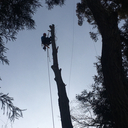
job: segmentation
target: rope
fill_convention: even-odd
[[[47,59],[48,71],[49,83],[50,97],[51,104],[52,118],[53,128],[55,128],[54,119],[53,105],[52,97],[51,86],[50,75],[49,64],[49,60],[50,62],[48,47],[47,49]]]
[[[71,79],[72,65],[73,58],[74,46],[74,22],[75,24],[74,20],[75,16],[74,18],[75,13],[74,15],[75,6],[75,2],[77,1],[74,0],[74,1],[73,5],[74,3],[73,10],[73,36],[72,43],[71,56],[70,68],[69,75],[69,81],[68,92],[68,96],[70,92],[70,85]]]

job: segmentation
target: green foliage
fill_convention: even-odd
[[[85,18],[86,18],[88,23],[91,25],[93,25],[93,28],[97,28],[98,30],[98,32],[96,33],[90,32],[90,35],[93,40],[96,41],[98,40],[99,30],[97,24],[91,11],[89,7],[88,8],[88,4],[87,0],[82,0],[80,1],[82,2],[78,3],[77,4],[76,14],[78,18],[78,25],[82,26],[83,23]],[[120,0],[101,0],[99,1],[102,6],[106,11],[106,12],[111,14],[111,13],[115,12],[118,13],[118,20],[120,21],[128,18],[128,8],[126,6],[128,3],[127,1],[123,0],[124,1]],[[97,4],[96,5],[97,7]]]
[[[126,19],[128,16],[128,10],[127,6],[128,2],[125,0],[121,1],[123,0],[100,0],[100,2],[104,9],[110,13],[115,12],[117,12],[119,16],[120,21],[122,19]],[[85,17],[87,18],[87,22],[92,25],[92,24],[95,25],[96,25],[96,23],[93,16],[91,11],[89,7],[88,6],[87,0],[81,0],[81,2],[77,4],[77,8],[76,12],[78,19],[78,24],[81,25],[82,25],[83,22]]]
[[[84,128],[85,127],[93,126],[99,128],[108,128],[106,127],[113,128],[114,126],[114,122],[112,118],[112,113],[110,108],[110,104],[108,99],[106,90],[104,86],[104,80],[102,70],[101,62],[100,62],[100,58],[98,58],[99,61],[96,63],[95,64],[97,71],[98,74],[94,76],[94,80],[95,82],[92,86],[92,91],[90,91],[84,90],[81,94],[76,96],[76,99],[80,102],[78,103],[84,106],[79,109],[83,109],[85,116],[83,116],[83,118],[79,118],[80,114],[78,117],[78,119],[73,116],[73,120],[77,121],[77,122],[79,125],[83,124]],[[93,111],[93,113],[94,115],[92,116],[88,114],[88,111]],[[87,123],[87,121],[89,118],[90,120]],[[85,117],[87,118],[86,120]],[[85,121],[82,120],[84,120],[85,118]]]
[[[17,33],[21,30],[28,29],[34,29],[35,23],[35,22],[32,18],[32,16],[35,12],[37,8],[41,6],[41,5],[39,2],[39,0],[0,0],[0,61],[4,64],[9,64],[9,62],[7,58],[4,54],[8,50],[5,46],[5,42],[12,40],[12,41],[16,39],[16,37]],[[11,121],[15,121],[13,120],[20,118],[18,117],[22,117],[22,110],[19,108],[13,105],[12,100],[13,102],[13,98],[8,96],[8,94],[6,94],[0,93],[0,99],[2,107],[0,108],[3,110],[3,114],[5,114],[5,110],[8,117]]]
[[[89,33],[91,38],[96,42],[97,42],[98,38],[98,33],[90,32]]]
[[[122,92],[128,92],[128,53],[127,34],[127,29],[128,7],[127,9],[128,1],[126,0],[82,0],[80,1],[82,2],[77,4],[77,9],[76,11],[78,19],[78,25],[82,25],[84,18],[87,18],[87,22],[97,28],[99,32],[97,33],[90,33],[91,36],[96,42],[98,33],[102,35],[104,42],[103,41],[104,45],[103,53],[104,51],[104,56],[102,56],[102,65],[105,77],[105,81],[109,81],[110,82],[106,82],[106,87],[108,87],[107,93],[106,94],[106,89],[104,85],[104,81],[102,72],[99,70],[97,71],[101,73],[94,77],[95,83],[91,92],[84,91],[82,94],[77,96],[78,100],[85,105],[85,113],[88,108],[89,105],[93,110],[93,111],[96,116],[96,119],[88,117],[92,121],[90,122],[86,122],[87,118],[79,120],[77,120],[74,116],[73,118],[75,121],[76,119],[78,123],[83,124],[87,127],[90,126],[95,126],[100,128],[103,127],[113,127],[115,123],[114,122],[112,118],[113,117],[116,122],[116,127],[122,127],[120,126],[127,127],[128,126],[127,121],[127,114],[123,117],[124,113],[125,115],[125,110],[127,113],[127,99],[124,94],[126,94]],[[120,93],[120,97],[125,99],[124,100],[124,104],[117,104],[120,103],[120,98],[115,99],[111,96],[114,96],[118,97],[118,91],[119,87],[121,90]],[[125,19],[125,21],[124,28],[119,30],[116,23]],[[108,91],[109,93],[109,98],[111,97],[111,105],[113,108],[113,115],[112,115],[110,107],[110,104],[107,95]],[[121,44],[122,41],[122,49],[117,46],[117,45]],[[119,37],[115,38],[114,35],[115,35],[119,36],[119,32],[120,31],[120,39]],[[106,33],[105,29],[106,31],[109,25],[111,29],[109,29]],[[115,76],[114,72],[118,74],[118,75],[117,79]],[[122,70],[123,68],[124,74],[122,71],[119,75],[118,72]],[[112,69],[110,75],[107,71],[111,71],[108,69]],[[118,83],[117,86],[118,90],[114,89],[115,87],[116,89],[116,83]],[[111,61],[105,61],[107,57]],[[121,60],[121,58],[123,63],[119,63],[117,62]],[[122,54],[122,58],[120,52],[122,50]],[[111,51],[112,54],[111,54],[107,51]],[[124,108],[124,110],[122,113],[122,108]],[[108,45],[112,43],[114,44],[112,45]],[[115,65],[115,68],[111,67]],[[119,83],[122,83],[120,87]],[[100,86],[96,86],[100,84],[102,85]],[[121,86],[122,87],[126,87],[125,88],[122,89]],[[116,108],[115,110],[114,108],[114,104]],[[108,63],[106,65],[106,62],[110,62]],[[97,65],[99,69],[100,66]],[[114,85],[113,89],[112,86],[112,85]],[[107,45],[107,41],[109,42]],[[113,81],[112,76],[114,79]],[[105,49],[110,49],[108,50]]]
[[[35,12],[37,8],[41,6],[38,0],[1,0],[0,3],[0,60],[5,63],[8,64],[8,60],[7,60],[6,56],[4,56],[5,51],[7,50],[4,45],[6,40],[7,43],[7,41],[12,40],[12,41],[16,39],[16,36],[19,31],[25,29],[25,28],[30,29],[34,29],[35,23],[33,19],[32,20],[32,16]]]
[[[76,14],[78,18],[78,24],[81,26],[83,23],[85,16],[87,19],[87,21],[88,23],[93,25],[94,24],[95,24],[94,18],[91,11],[90,10],[87,5],[87,4],[86,0],[81,0],[81,3],[77,3],[77,7]]]
[[[105,86],[103,74],[101,63],[101,60],[99,56],[98,58],[98,62],[96,63],[95,64],[97,71],[97,75],[96,75],[93,77],[95,82],[92,86],[92,91],[87,92],[87,90],[84,90],[81,94],[76,96],[76,98],[79,102],[80,105],[81,103],[83,107],[79,108],[84,110],[85,116],[82,117],[84,118],[79,118],[80,114],[76,119],[74,116],[72,116],[74,121],[81,125],[85,127],[92,126],[96,127],[101,128],[101,127],[106,128],[106,127],[113,128],[115,123],[114,123],[109,101],[107,96],[107,92]],[[127,26],[128,22],[127,19],[121,28],[120,31],[120,37],[122,44],[122,66],[124,73],[124,81],[125,85],[128,85],[128,48],[128,31]],[[93,119],[91,115],[90,116],[89,115],[87,120],[88,111],[88,110],[90,111],[92,110],[94,114]],[[128,90],[128,87],[126,86],[125,86],[125,90]],[[88,119],[90,119],[89,122],[87,122]],[[85,119],[86,121],[83,121]]]
[[[83,109],[84,115],[81,116],[81,114],[76,116],[72,115],[72,119],[80,126],[85,127],[93,126],[99,128],[105,128],[110,127],[108,128],[113,128],[115,124],[112,117],[113,117],[111,109],[109,99],[108,101],[107,91],[105,87],[104,79],[103,74],[100,57],[98,57],[98,62],[96,63],[95,64],[97,71],[97,75],[94,76],[94,80],[95,82],[92,86],[92,91],[90,91],[84,90],[81,94],[76,96],[76,98],[79,102],[79,105],[83,106],[78,109]],[[126,22],[121,29],[120,33],[122,45],[122,58],[123,62],[122,65],[124,72],[124,79],[125,85],[126,85],[128,84],[128,57],[126,53],[128,52],[128,35],[127,22]],[[126,90],[128,90],[128,87],[126,86],[125,89]],[[88,114],[92,112],[90,111],[93,111],[93,114]]]
[[[45,2],[48,6],[49,9],[51,9],[55,6],[53,5],[58,5],[62,6],[64,4],[65,0],[45,0]]]
[[[0,96],[1,108],[3,111],[3,113],[4,115],[6,110],[6,114],[11,121],[14,121],[15,119],[19,119],[18,118],[23,116],[22,113],[23,110],[22,110],[19,108],[13,105],[12,100],[13,102],[13,98],[8,96],[8,94],[6,94],[0,93]]]
[[[0,60],[3,64],[6,63],[4,64],[9,64],[9,62],[7,58],[4,54],[4,52],[5,54],[8,49],[4,46],[4,43],[3,45],[1,41],[0,46]]]

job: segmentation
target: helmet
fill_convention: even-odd
[[[46,36],[46,33],[43,33],[43,36]]]

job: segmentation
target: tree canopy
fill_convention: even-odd
[[[101,58],[98,58],[98,62],[96,63],[95,64],[97,71],[97,75],[94,76],[94,82],[95,82],[92,86],[92,90],[90,91],[85,90],[80,93],[82,94],[78,94],[76,97],[76,98],[78,102],[79,100],[78,105],[80,105],[80,108],[72,110],[74,111],[73,113],[75,113],[76,110],[79,111],[78,109],[82,109],[83,113],[82,115],[77,113],[76,112],[76,116],[75,116],[72,114],[72,118],[76,125],[77,123],[79,128],[79,126],[83,127],[90,127],[105,128],[110,127],[108,128],[113,128],[115,123],[113,120],[112,115],[111,109],[110,107],[110,103],[107,94],[104,84],[104,79],[102,71],[101,60]]]
[[[123,19],[127,19],[128,17],[128,9],[126,5],[128,4],[128,2],[125,0],[98,0],[97,2],[99,3],[95,3],[95,6],[99,6],[101,10],[101,11],[106,10],[104,13],[110,13],[114,12],[118,13],[118,16],[119,20]],[[77,4],[77,8],[76,12],[78,17],[78,24],[81,25],[82,25],[83,22],[85,17],[87,18],[88,23],[92,25],[96,25],[96,26],[98,25],[97,22],[96,22],[93,14],[90,7],[87,5],[89,4],[88,0],[81,0],[81,2]]]
[[[122,40],[125,36],[124,37],[125,33],[119,29],[119,22],[123,20],[124,20],[124,27],[127,23],[128,14],[128,10],[127,7],[128,1],[124,0],[81,0],[81,2],[77,4],[77,14],[79,22],[78,22],[80,26],[84,20],[84,18],[86,18],[88,22],[96,28],[97,28],[99,34],[101,35],[102,39],[102,49],[101,62],[104,79],[104,83],[107,94],[109,99],[112,112],[113,120],[114,118],[115,126],[113,127],[119,128],[124,127],[122,128],[127,128],[128,126],[128,97],[128,93],[127,89],[128,85],[127,78],[125,77],[125,73],[123,67],[122,52],[121,54],[122,46]],[[95,33],[91,33],[92,37],[96,40],[96,35]],[[128,46],[127,43],[125,43],[125,48],[126,50]],[[123,38],[121,38],[121,33],[123,34]],[[127,30],[127,26],[126,25],[125,30]],[[127,49],[126,51],[125,55],[126,53],[127,55]]]
[[[7,57],[3,54],[7,52],[8,48],[5,47],[5,43],[12,40],[13,41],[15,40],[17,35],[19,31],[26,29],[35,29],[35,21],[34,21],[32,16],[33,16],[37,9],[38,8],[42,6],[39,0],[0,0],[0,60],[2,63],[3,64],[9,64],[9,59],[8,61]],[[0,93],[0,100],[2,107],[0,108],[4,111],[2,112],[5,113],[5,111],[11,121],[20,117],[22,117],[22,110],[19,108],[13,105],[13,98],[8,96],[8,94],[6,94]],[[45,2],[48,6],[49,9],[53,8],[54,5],[60,5],[64,4],[64,0],[45,0]]]
[[[102,49],[101,62],[104,80],[104,84],[110,104],[112,112],[112,116],[115,123],[114,127],[119,128],[128,128],[128,85],[127,76],[128,72],[127,72],[128,50],[128,45],[127,36],[128,32],[127,28],[128,22],[128,11],[127,4],[128,6],[128,1],[124,0],[81,0],[81,2],[77,4],[77,8],[76,12],[78,17],[78,22],[81,26],[85,17],[89,24],[93,25],[93,27],[97,28],[98,32],[102,38]],[[17,32],[26,28],[30,29],[34,28],[35,23],[31,16],[36,12],[36,8],[41,6],[38,0],[16,0],[18,1],[12,0],[1,0],[0,3],[0,47],[1,51],[0,58],[2,62],[9,63],[4,53],[7,50],[4,45],[6,41],[11,40],[15,40]],[[54,7],[54,5],[63,5],[65,1],[63,0],[44,0],[50,9]],[[123,20],[124,22],[122,28],[119,28],[119,22]],[[91,35],[97,41],[96,34],[92,32]],[[122,51],[122,45],[125,52],[122,54],[121,49]]]
[[[15,40],[16,38],[17,33],[21,30],[26,29],[24,28],[30,29],[34,29],[35,23],[35,22],[32,18],[32,16],[35,12],[37,8],[41,6],[41,3],[40,5],[39,0],[1,0],[0,3],[0,60],[4,63],[9,64],[9,62],[4,54],[6,52],[7,48],[5,46],[5,42],[9,41],[10,40]]]
[[[15,100],[13,98],[8,96],[8,94],[6,94],[0,93],[1,110],[2,109],[3,110],[3,114],[6,114],[11,121],[15,121],[13,120],[20,118],[18,117],[23,117],[22,112],[22,111],[24,111],[19,108],[15,106],[14,105],[12,101]]]
[[[64,4],[65,0],[45,0],[45,2],[48,6],[49,9],[52,9],[55,5],[59,5],[62,6]]]
[[[8,50],[5,46],[5,42],[12,40],[12,41],[16,39],[16,36],[20,30],[27,29],[34,29],[35,23],[35,22],[32,17],[32,16],[35,12],[37,8],[41,6],[41,5],[39,2],[39,0],[1,0],[0,3],[0,60],[2,63],[3,64],[9,64],[9,60],[7,58],[4,54]],[[6,94],[0,93],[0,101],[2,106],[1,107],[2,111],[3,109],[3,113],[5,113],[5,110],[8,117],[11,121],[13,121],[20,117],[22,117],[22,110],[19,108],[13,105],[13,98],[8,96],[8,94]]]
[[[127,128],[128,126],[128,122],[127,118],[128,112],[127,107],[128,109],[128,99],[127,95],[128,93],[127,91],[128,83],[124,73],[123,66],[122,54],[121,51],[122,47],[122,43],[121,32],[123,35],[124,39],[126,39],[126,35],[127,25],[126,27],[127,22],[128,12],[126,7],[127,1],[113,0],[82,0],[80,1],[82,2],[77,4],[77,14],[79,21],[79,23],[81,26],[84,19],[84,17],[86,17],[88,22],[92,25],[98,29],[99,34],[101,34],[102,40],[102,52],[101,61],[104,79],[104,84],[105,86],[112,111],[112,115],[115,122],[115,127],[118,128],[122,127]],[[119,23],[120,21],[124,20],[124,24],[122,28],[124,29],[119,29]],[[127,50],[126,50],[128,46],[126,42],[127,42],[127,40],[123,41],[125,45],[126,54],[127,54]]]
[[[94,127],[101,128],[99,127],[105,128],[109,127],[110,128],[114,128],[115,124],[114,119],[113,121],[112,111],[110,105],[110,103],[105,86],[104,79],[101,62],[101,58],[99,56],[98,58],[98,62],[94,64],[97,70],[97,75],[94,76],[94,83],[92,86],[92,90],[90,91],[85,90],[80,93],[82,94],[78,94],[76,97],[77,101],[79,101],[78,104],[79,108],[75,107],[76,108],[71,111],[73,111],[72,118],[74,122],[75,126],[77,123],[78,127]],[[127,41],[127,36],[125,36],[125,41],[124,41],[124,37],[121,33],[122,43],[122,54],[123,66],[124,74],[126,78],[126,82],[128,82],[128,58],[126,52],[126,47],[124,42],[128,42]],[[80,111],[79,109],[83,110],[82,111],[82,113],[78,111]]]

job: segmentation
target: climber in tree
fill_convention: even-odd
[[[45,32],[41,38],[41,40],[43,47],[43,49],[46,50],[46,47],[49,48],[49,46],[51,43],[51,37],[49,38],[50,37],[46,37],[46,33]]]

